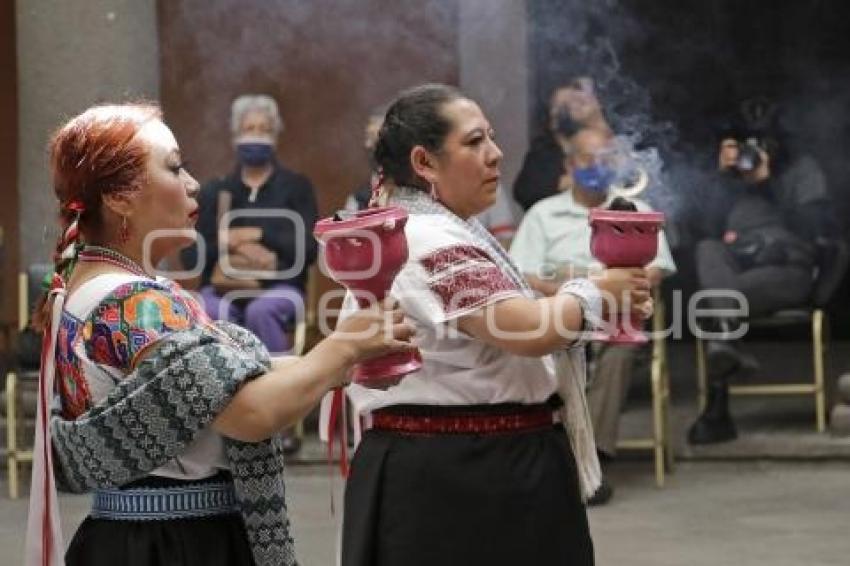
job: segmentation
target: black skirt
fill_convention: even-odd
[[[563,425],[555,425],[538,431],[502,434],[414,435],[372,429],[365,433],[352,462],[351,473],[346,486],[342,549],[342,566],[515,566],[519,564],[571,566],[593,566],[594,557],[585,508],[581,501],[576,466]]]
[[[162,520],[132,521],[87,517],[74,535],[65,556],[67,566],[176,566],[254,566],[254,561],[242,518],[239,512],[208,517]],[[149,477],[124,487],[168,487],[197,482],[182,482],[163,478]],[[209,479],[219,481],[223,478],[219,475]]]

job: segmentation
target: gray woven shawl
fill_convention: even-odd
[[[219,322],[212,328],[199,328],[167,335],[158,342],[156,352],[149,356],[99,403],[74,421],[53,416],[51,425],[57,483],[61,488],[75,492],[122,485],[141,478],[182,452],[227,404],[242,383],[267,371],[270,367],[269,353],[253,334],[229,323]],[[257,566],[297,565],[285,499],[283,454],[280,439],[276,436],[266,441],[249,443],[226,439],[225,445],[240,509]]]

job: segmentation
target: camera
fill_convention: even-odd
[[[743,142],[739,142],[738,147],[738,156],[735,162],[734,168],[740,173],[749,173],[757,169],[762,163],[761,149],[756,139],[751,138]]]

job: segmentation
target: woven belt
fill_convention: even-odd
[[[497,434],[543,430],[551,427],[557,420],[557,413],[550,407],[544,405],[512,413],[498,414],[419,415],[401,414],[385,409],[372,413],[369,428],[411,434]]]
[[[114,520],[126,520],[145,521],[205,517],[232,513],[238,511],[236,496],[233,484],[229,482],[216,482],[181,486],[157,488],[117,489],[97,489],[94,493],[91,517]]]

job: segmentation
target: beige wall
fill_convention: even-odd
[[[49,260],[56,239],[55,206],[46,160],[46,145],[49,134],[65,119],[97,102],[141,98],[157,99],[159,95],[158,43],[155,0],[88,0],[82,1],[18,0],[16,4],[19,119],[19,197],[20,245],[22,263]]]
[[[64,120],[96,102],[144,98],[161,100],[167,117],[201,181],[228,171],[232,162],[227,119],[231,98],[246,91],[270,93],[278,98],[287,127],[280,149],[284,162],[310,176],[315,184],[322,214],[342,205],[346,194],[366,177],[366,157],[360,152],[363,122],[368,111],[391,98],[400,88],[430,80],[454,83],[481,102],[496,127],[505,156],[503,182],[512,184],[527,144],[527,53],[525,1],[521,0],[404,0],[386,3],[378,0],[339,4],[329,0],[240,3],[233,0],[91,0],[81,1],[17,0],[16,9],[19,119],[18,166],[18,217],[22,263],[49,260],[56,239],[55,210],[45,152],[48,135]]]
[[[366,118],[373,108],[388,101],[401,89],[427,81],[458,83],[457,0],[360,0],[355,2],[332,0],[277,0],[273,2],[241,2],[237,0],[163,0],[158,3],[162,54],[162,99],[166,117],[200,181],[229,173],[235,164],[229,125],[230,102],[240,93],[266,93],[277,99],[285,126],[277,152],[283,164],[309,177],[315,186],[320,214],[327,214],[344,204],[347,194],[368,179],[368,163],[362,141]]]

